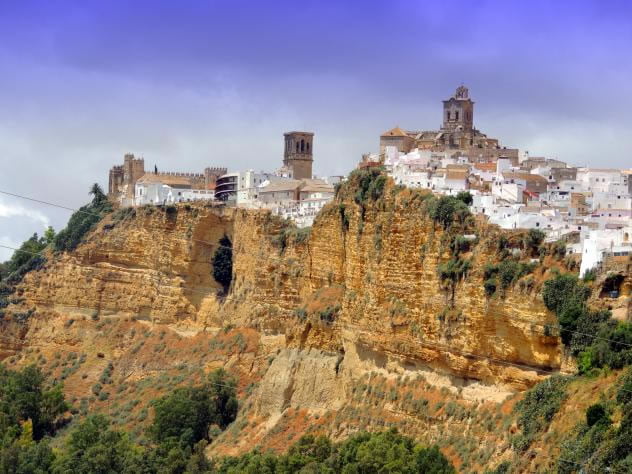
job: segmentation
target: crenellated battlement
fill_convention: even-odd
[[[182,172],[158,172],[158,176],[169,176],[186,177],[198,179],[204,179],[205,177],[206,176],[202,173]]]
[[[145,162],[143,157],[137,157],[132,153],[127,152],[124,156],[123,165],[113,165],[109,172],[109,195],[116,199],[125,198],[133,201],[136,182],[146,174],[144,166]],[[206,167],[202,173],[169,171],[159,172],[156,168],[154,172],[149,172],[157,176],[186,178],[190,181],[192,185],[209,189],[213,189],[216,181],[219,176],[227,173],[227,168],[221,167]]]

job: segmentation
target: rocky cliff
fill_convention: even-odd
[[[502,459],[510,449],[505,435],[512,422],[506,420],[515,393],[562,369],[564,362],[561,341],[547,326],[556,322],[539,297],[539,284],[551,265],[534,264],[532,273],[491,296],[484,289],[486,265],[498,262],[500,249],[521,258],[520,233],[506,233],[470,216],[447,227],[429,216],[429,195],[388,185],[375,196],[359,196],[353,182],[339,189],[336,200],[321,212],[310,231],[297,230],[266,212],[195,204],[120,210],[103,220],[75,252],[49,256],[43,269],[30,273],[19,287],[3,321],[0,353],[12,365],[34,361],[62,380],[75,403],[121,415],[126,402],[136,401],[119,423],[136,427],[146,400],[171,386],[194,379],[213,367],[226,366],[239,378],[242,407],[238,421],[211,446],[215,451],[233,453],[259,446],[282,450],[290,439],[308,431],[322,431],[339,438],[358,429],[392,426],[423,439],[448,441],[454,436],[470,433],[472,439],[489,439],[491,445],[462,447],[464,451],[483,453],[469,465]],[[227,292],[212,278],[212,258],[224,235],[232,241],[233,279]],[[109,401],[97,399],[90,391],[108,363],[115,368]],[[469,264],[466,272],[453,280],[440,277],[440,268],[456,256]],[[459,466],[464,456],[457,448],[449,453]],[[468,242],[456,253],[455,238]]]

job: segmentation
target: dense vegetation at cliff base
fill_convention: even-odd
[[[236,419],[238,407],[235,380],[221,369],[212,372],[203,384],[181,387],[153,402],[153,421],[147,430],[150,443],[142,446],[134,443],[127,434],[113,429],[109,419],[101,414],[89,414],[81,420],[72,421],[72,407],[64,400],[61,384],[48,386],[39,369],[32,366],[13,371],[0,366],[0,474],[53,473],[57,474],[130,473],[169,473],[173,474],[216,473],[253,473],[287,474],[301,472],[340,473],[424,473],[447,474],[456,472],[437,447],[422,447],[393,430],[381,433],[360,433],[340,443],[333,443],[325,437],[304,436],[284,454],[263,453],[256,450],[239,457],[206,458],[205,448]],[[52,449],[53,441],[63,426],[70,430]]]

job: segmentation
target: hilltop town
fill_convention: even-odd
[[[502,145],[499,139],[489,137],[474,127],[474,103],[467,88],[462,85],[443,104],[442,124],[438,130],[405,130],[397,126],[380,135],[378,152],[363,154],[358,168],[381,167],[400,186],[425,189],[441,195],[456,195],[461,192],[471,193],[471,212],[486,216],[490,222],[504,229],[537,229],[545,233],[547,242],[562,241],[565,245],[565,252],[578,260],[581,275],[601,265],[606,258],[627,258],[632,252],[632,170],[579,167],[553,158],[530,156],[528,152]],[[334,185],[345,178],[338,176],[320,178],[313,176],[314,148],[314,133],[293,131],[284,134],[284,152],[281,167],[273,171],[256,171],[252,169],[228,172],[225,167],[208,167],[201,173],[145,171],[144,159],[126,153],[123,165],[114,166],[109,173],[109,197],[123,206],[137,206],[203,200],[209,200],[232,206],[269,209],[276,215],[295,221],[298,227],[310,226],[321,209],[334,198]]]

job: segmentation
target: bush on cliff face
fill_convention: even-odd
[[[567,396],[566,387],[570,379],[559,376],[554,376],[541,382],[528,391],[524,399],[517,403],[513,411],[518,414],[518,425],[523,432],[513,438],[512,443],[517,451],[525,451],[530,445],[536,434],[545,430]]]
[[[468,217],[471,215],[467,205],[462,200],[452,196],[441,196],[440,198],[429,201],[429,209],[430,217],[437,223],[441,224],[446,230],[453,224],[456,218],[463,225]]]
[[[493,296],[498,286],[504,291],[516,283],[519,279],[528,274],[533,272],[536,264],[530,264],[514,261],[516,260],[505,260],[496,265],[489,264],[485,266],[484,273],[484,286],[487,297]]]
[[[632,324],[625,322],[619,322],[611,319],[611,313],[607,310],[594,311],[589,309],[586,302],[590,294],[590,289],[574,275],[559,275],[545,282],[543,293],[544,302],[548,309],[554,311],[559,321],[560,333],[563,343],[569,347],[571,354],[578,357],[578,368],[580,373],[587,373],[594,368],[604,367],[619,368],[632,364]]]
[[[471,261],[462,259],[458,257],[456,257],[443,264],[439,265],[438,270],[438,275],[441,282],[445,287],[446,291],[449,292],[450,296],[451,305],[454,306],[455,294],[457,284],[466,277],[471,267]]]
[[[354,202],[360,207],[361,217],[361,222],[365,221],[364,220],[367,208],[370,202],[378,201],[383,195],[388,179],[382,168],[366,168],[352,171],[349,176],[347,181],[341,184],[336,190],[336,197],[340,199],[353,198]],[[347,220],[343,227],[348,229],[348,219],[345,214],[343,206],[340,211],[341,219]]]
[[[535,255],[539,254],[540,247],[545,238],[546,234],[542,230],[538,229],[530,229],[525,237],[524,242],[525,247],[530,250],[531,254]]]
[[[219,240],[219,245],[214,254],[212,263],[213,267],[213,276],[216,281],[223,286],[224,292],[227,293],[232,280],[233,258],[232,243],[228,237],[225,235]]]
[[[91,188],[90,193],[93,197],[91,204],[83,206],[77,211],[72,214],[65,229],[61,230],[55,237],[53,243],[55,250],[60,251],[70,251],[75,249],[82,241],[85,236],[104,216],[112,211],[112,207],[99,185],[95,183]]]
[[[40,253],[47,247],[50,242],[51,235],[54,235],[54,231],[49,227],[44,237],[38,237],[37,233],[23,243],[18,250],[15,251],[10,260],[5,263],[5,269],[6,275],[2,278],[8,285],[14,285],[20,282],[28,272],[41,268],[46,260]]]

